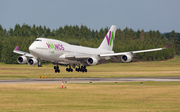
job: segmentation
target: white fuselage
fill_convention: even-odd
[[[91,57],[96,56],[102,54],[110,54],[114,53],[113,51],[105,50],[100,49],[96,48],[83,47],[81,46],[71,45],[62,41],[57,40],[53,39],[41,38],[37,38],[36,41],[35,41],[30,45],[29,50],[31,54],[39,59],[53,62],[72,63],[70,62],[78,64],[79,62],[76,60],[69,60],[65,58],[66,55],[73,56],[73,55],[78,56],[78,55],[81,56],[81,55],[93,56]]]
[[[30,45],[29,49],[30,53],[18,50],[18,46],[17,45],[13,52],[19,54],[23,56],[19,56],[17,60],[18,63],[28,63],[28,65],[33,66],[37,65],[38,63],[38,67],[42,67],[41,60],[49,61],[53,63],[53,64],[57,66],[54,66],[55,73],[59,73],[60,72],[59,67],[59,65],[64,66],[68,66],[70,67],[65,70],[69,72],[71,71],[72,73],[73,69],[71,67],[75,68],[77,65],[76,71],[87,72],[86,66],[90,66],[100,64],[106,63],[108,59],[116,60],[117,62],[120,55],[122,62],[131,62],[134,54],[139,53],[146,52],[157,51],[169,48],[171,44],[170,43],[167,47],[159,48],[145,50],[133,51],[124,52],[114,53],[113,48],[113,44],[115,40],[116,25],[112,25],[111,27],[105,36],[102,42],[98,48],[92,48],[79,46],[75,45],[71,45],[65,42],[53,39],[42,38],[38,38]]]

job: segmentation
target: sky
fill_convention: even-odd
[[[27,24],[31,26],[34,24],[37,26],[44,26],[48,27],[52,30],[57,29],[66,25],[76,25],[80,26],[81,24],[85,25],[92,30],[93,29],[98,31],[102,28],[110,27],[111,25],[115,25],[122,30],[126,28],[126,27],[131,28],[136,31],[143,29],[145,32],[151,30],[158,30],[162,33],[166,32],[170,32],[173,30],[180,33],[180,0],[0,0],[0,23],[2,27],[8,30],[15,27],[16,24],[21,24],[19,25]]]

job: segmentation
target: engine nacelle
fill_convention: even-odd
[[[123,55],[121,58],[122,61],[124,62],[128,62],[132,61],[132,56],[127,54],[128,55]]]
[[[87,63],[90,65],[96,65],[98,63],[98,59],[97,59],[93,57],[87,59]]]
[[[38,60],[34,58],[32,58],[28,60],[28,65],[33,66],[37,65],[38,64]]]
[[[21,64],[23,64],[27,62],[27,57],[25,56],[21,56],[17,58],[17,62]]]

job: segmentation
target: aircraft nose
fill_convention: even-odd
[[[31,44],[29,48],[29,51],[32,55],[35,51],[36,47],[32,44]]]

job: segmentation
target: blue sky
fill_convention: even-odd
[[[98,30],[101,28],[109,27],[113,24],[122,29],[126,28],[126,27],[134,29],[135,31],[143,29],[146,31],[153,30],[158,30],[163,33],[164,32],[170,32],[173,30],[180,33],[180,0],[0,0],[0,23],[5,29],[9,30],[9,28],[14,28],[15,24],[19,24],[21,25],[24,23],[32,26],[34,24],[38,26],[40,25],[48,27],[51,29],[57,29],[61,26],[63,27],[66,25],[80,25],[82,23],[91,29]]]

